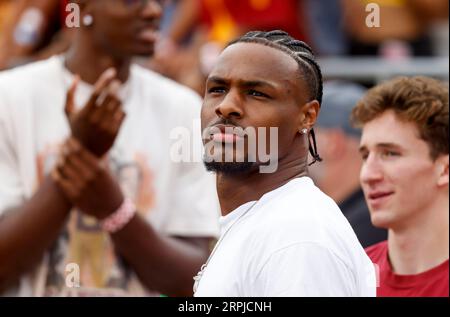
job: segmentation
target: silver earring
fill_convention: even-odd
[[[304,128],[300,130],[300,133],[304,135],[306,135],[308,133],[308,129]]]
[[[92,15],[86,14],[88,15],[84,15],[82,21],[83,21],[83,25],[86,26],[90,26],[92,25],[94,20]]]

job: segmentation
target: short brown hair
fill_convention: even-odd
[[[383,83],[369,90],[352,111],[352,121],[355,126],[360,127],[377,117],[388,110],[393,110],[399,119],[415,123],[419,131],[421,137],[429,146],[431,159],[435,160],[440,154],[449,154],[449,119],[448,86],[440,81],[431,78],[420,76],[415,77],[398,77]]]

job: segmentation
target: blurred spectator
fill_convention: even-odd
[[[187,88],[132,63],[132,57],[139,56],[149,58],[153,53],[161,11],[159,1],[104,0],[92,1],[73,0],[81,7],[82,26],[74,29],[74,38],[68,53],[0,73],[0,292],[10,295],[43,296],[114,296],[158,294],[192,296],[193,277],[209,253],[209,243],[217,234],[218,207],[214,176],[207,173],[201,162],[179,162],[171,156],[174,143],[169,137],[175,128],[190,132],[189,137],[201,140],[200,131],[192,130],[194,122],[200,115],[201,99]],[[83,169],[78,173],[63,173],[62,177],[74,176],[78,195],[78,202],[58,183],[47,174],[55,167],[80,167],[80,160],[88,155],[81,151],[81,146],[96,157],[95,167],[99,177],[81,182],[77,178],[93,172]],[[103,141],[105,133],[115,126],[118,119],[116,115],[102,126],[94,125],[109,111],[121,107],[127,114],[116,140]],[[80,288],[67,285],[67,266],[70,262],[78,265]],[[130,219],[121,213],[125,198],[132,200],[138,212]],[[119,222],[123,225],[118,232],[109,231],[102,223],[112,215],[115,223]],[[81,145],[76,148],[61,150],[61,144],[70,136],[77,138]],[[91,187],[108,178],[110,188],[116,188],[111,192],[105,191],[108,186]],[[96,113],[97,119],[85,117],[88,110]],[[109,203],[111,208],[100,207]]]
[[[371,215],[372,223],[377,227],[388,229],[388,239],[367,249],[368,254],[379,269],[379,285],[377,296],[449,296],[449,121],[448,86],[436,80],[425,77],[400,77],[381,84],[370,90],[358,104],[353,112],[353,118],[358,125],[362,126],[360,153],[364,162],[361,170],[360,179]]]
[[[305,0],[305,11],[307,26],[306,26],[312,47],[317,55],[322,56],[328,56],[345,55],[348,51],[348,47],[347,38],[345,32],[341,4],[339,0]]]
[[[363,97],[366,89],[359,85],[348,82],[331,81],[324,84],[324,94],[322,104],[322,109],[315,128],[318,145],[321,150],[323,162],[310,167],[312,176],[319,187],[336,202],[352,226],[362,246],[366,247],[386,239],[387,235],[386,230],[374,228],[370,220],[370,215],[359,182],[359,173],[362,162],[358,154],[360,134],[360,130],[353,128],[350,124],[350,117],[351,111],[359,99]]]
[[[433,55],[433,47],[430,35],[430,27],[435,21],[443,19],[448,19],[448,0],[342,0],[347,32],[349,37],[350,55],[381,55],[391,57],[426,56]],[[366,23],[366,19],[371,12],[366,11],[366,7],[370,2],[378,5],[380,9],[379,11],[380,23],[379,27],[369,27]]]

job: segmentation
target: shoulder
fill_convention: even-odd
[[[0,87],[10,87],[20,83],[26,85],[32,83],[37,85],[41,82],[45,81],[49,78],[55,78],[54,70],[57,70],[61,64],[59,56],[55,56],[48,59],[41,61],[28,64],[4,71],[0,72]]]
[[[297,233],[300,228],[312,234],[319,232],[321,228],[327,228],[332,221],[334,226],[342,224],[345,225],[345,218],[336,203],[328,196],[315,186],[312,180],[308,177],[298,178],[293,180],[281,188],[277,189],[267,200],[263,207],[266,211],[267,216],[272,223],[283,224],[283,228],[297,228]]]
[[[61,69],[61,61],[59,56],[55,56],[46,60],[36,62],[21,66],[8,70],[0,72],[0,108],[0,112],[10,111],[14,110],[23,112],[24,108],[31,106],[36,101],[38,102],[57,91],[58,85],[63,79],[58,77],[58,73]],[[60,96],[63,96],[62,91]]]
[[[366,256],[356,236],[349,223],[336,204],[332,199],[319,190],[309,178],[294,180],[293,184],[288,184],[277,194],[262,203],[261,209],[257,212],[254,229],[258,236],[268,237],[264,247],[267,251],[274,250],[280,247],[298,244],[306,248],[313,247],[325,248],[345,262],[357,254]]]
[[[7,116],[19,117],[24,115],[25,110],[37,103],[56,94],[62,98],[65,94],[57,89],[61,86],[57,86],[64,80],[59,76],[61,69],[61,60],[59,56],[55,56],[45,60],[21,66],[8,70],[0,72],[0,116]]]

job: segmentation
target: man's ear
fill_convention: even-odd
[[[448,186],[449,182],[449,155],[442,155],[441,157],[437,158],[436,162],[438,175],[438,179],[437,184],[439,187]]]
[[[320,105],[318,101],[317,100],[313,100],[304,105],[302,109],[303,118],[303,122],[301,122],[302,127],[307,128],[309,131],[314,126],[317,120],[319,113],[320,109]]]

